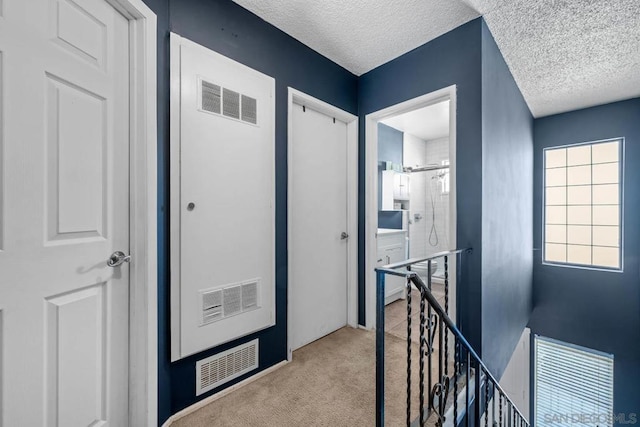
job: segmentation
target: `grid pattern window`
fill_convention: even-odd
[[[620,270],[622,266],[621,233],[622,139],[544,149],[544,191],[544,261],[548,263],[563,264]]]
[[[535,336],[535,424],[539,427],[575,426],[586,427],[600,427],[613,426],[613,388],[614,360],[612,355],[607,354],[542,337]]]

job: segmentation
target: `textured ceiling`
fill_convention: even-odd
[[[277,0],[273,1],[257,0],[233,0],[238,4],[355,74],[360,75],[401,55],[479,16],[476,12],[460,0]]]
[[[360,75],[409,51],[439,36],[478,16],[483,15],[533,115],[538,117],[640,96],[640,0],[276,0],[234,0],[234,1],[355,74]]]
[[[383,120],[382,123],[401,131],[415,136],[423,140],[431,140],[445,137],[449,135],[449,101],[445,101]]]
[[[472,7],[482,13],[510,69],[534,116],[539,117],[640,96],[640,0],[465,0]]]

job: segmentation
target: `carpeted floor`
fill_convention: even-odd
[[[317,426],[357,426],[370,427],[375,425],[375,333],[346,327],[335,332],[294,352],[291,363],[221,398],[173,423],[175,427],[191,426],[241,427],[258,426],[262,427]],[[386,353],[385,424],[392,427],[406,425],[406,341],[386,333],[385,347]],[[417,389],[412,394],[412,419],[417,418]],[[417,384],[417,357],[414,357],[412,373],[415,378],[413,383]]]

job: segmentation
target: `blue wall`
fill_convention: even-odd
[[[382,171],[386,168],[380,163],[388,161],[396,164],[403,165],[403,132],[379,122],[378,127],[378,190],[378,210],[382,210]]]
[[[614,413],[640,413],[640,225],[639,219],[640,205],[640,98],[537,119],[534,123],[534,244],[536,248],[534,263],[534,309],[529,325],[533,333],[614,354]],[[542,192],[543,148],[605,139],[614,137],[625,137],[623,212],[625,220],[623,225],[624,269],[622,273],[542,265],[541,255],[542,235]]]
[[[164,422],[170,415],[219,390],[217,389],[195,398],[195,361],[257,337],[261,339],[260,354],[260,370],[286,359],[287,221],[286,214],[287,182],[287,86],[293,87],[354,114],[357,114],[357,77],[281,31],[229,0],[144,0],[158,16],[158,160],[159,211],[158,215],[159,287],[158,291],[159,339],[159,422]],[[174,363],[169,362],[169,254],[168,231],[169,170],[168,166],[169,140],[168,128],[169,90],[169,31],[172,31],[270,76],[276,80],[276,326]],[[241,381],[243,376],[225,386]]]
[[[378,129],[378,161],[390,161],[396,164],[403,164],[403,132],[379,122]]]
[[[483,168],[482,185],[482,357],[494,375],[500,378],[509,361],[530,316],[532,304],[533,228],[533,117],[502,56],[484,20],[482,26],[482,138],[483,142],[482,163]]]
[[[261,338],[260,370],[286,359],[286,172],[287,168],[286,155],[287,86],[291,86],[360,116],[359,145],[359,282],[360,322],[364,323],[364,165],[364,115],[450,85],[457,85],[458,209],[458,247],[474,247],[474,253],[466,257],[461,288],[462,327],[476,349],[481,352],[482,317],[481,312],[481,259],[483,168],[483,125],[489,121],[482,114],[483,100],[482,19],[474,20],[358,78],[229,0],[144,0],[158,16],[158,215],[159,289],[158,295],[159,329],[159,423],[164,422],[171,414],[214,392],[195,398],[195,360],[257,337]],[[169,158],[169,34],[170,30],[276,78],[276,282],[277,326],[175,363],[169,362],[169,246],[168,242]]]
[[[364,324],[365,268],[364,224],[365,220],[365,115],[413,98],[453,85],[457,85],[458,108],[457,113],[457,207],[458,211],[457,230],[457,246],[462,247],[474,247],[474,253],[466,257],[463,275],[468,279],[461,283],[462,326],[474,346],[480,352],[480,282],[482,169],[480,160],[482,155],[481,78],[481,19],[476,19],[361,76],[359,80],[358,96],[360,121],[359,140],[359,321]],[[373,289],[374,284],[366,284],[366,288]]]
[[[398,210],[388,210],[386,211],[378,211],[378,228],[393,229],[402,229],[402,211]]]

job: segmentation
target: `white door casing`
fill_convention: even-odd
[[[0,186],[0,349],[0,425],[87,425],[91,424],[123,426],[136,419],[137,425],[155,425],[156,419],[155,214],[155,16],[140,0],[42,0],[26,2],[11,0],[0,3],[0,116]],[[140,260],[112,269],[105,264],[113,250],[129,251],[134,246]],[[133,407],[129,408],[129,386],[138,393]],[[130,274],[136,278],[136,287],[129,288]],[[129,377],[130,361],[138,367]],[[136,322],[128,323],[130,307]],[[130,48],[137,54],[130,62]],[[133,345],[129,354],[130,331]],[[130,173],[137,179],[130,184]]]
[[[457,228],[456,183],[456,111],[457,107],[456,86],[452,85],[385,108],[375,112],[370,113],[365,116],[365,213],[365,325],[366,329],[376,329],[376,278],[375,269],[377,265],[378,199],[378,123],[384,119],[444,101],[449,100],[449,130],[450,184],[450,220],[449,231],[450,241],[455,246],[457,239]],[[450,306],[449,316],[456,321],[456,274],[451,274],[450,279],[450,300],[454,301]],[[449,257],[449,271],[456,271],[456,257]]]
[[[357,164],[357,143],[356,134],[357,120],[354,116],[290,88],[289,122],[288,249],[289,268],[288,287],[288,334],[289,358],[292,351],[348,324],[355,326],[357,319],[356,261],[357,253],[357,222],[355,201]],[[340,236],[343,232],[347,234],[347,239]]]

